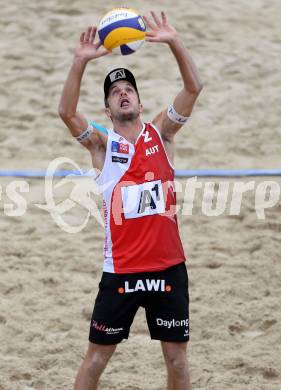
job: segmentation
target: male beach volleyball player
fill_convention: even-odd
[[[195,65],[175,29],[168,22],[163,12],[160,17],[152,12],[152,18],[145,20],[151,31],[147,33],[147,41],[166,43],[177,61],[184,86],[170,106],[159,113],[151,123],[142,123],[140,115],[143,110],[133,73],[123,68],[113,69],[104,80],[105,112],[112,122],[114,128],[105,130],[94,122],[88,121],[77,109],[81,80],[87,63],[109,53],[95,43],[96,27],[90,27],[81,35],[80,42],[76,48],[73,62],[64,87],[59,109],[59,113],[72,135],[90,151],[94,167],[102,171],[95,181],[103,190],[103,202],[105,222],[105,256],[103,273],[91,320],[88,351],[78,373],[74,390],[93,390],[97,388],[99,378],[116,348],[117,344],[128,337],[131,324],[139,307],[144,307],[151,338],[160,340],[168,374],[167,385],[170,390],[191,390],[186,352],[189,335],[188,280],[183,249],[179,236],[176,217],[174,212],[176,201],[173,183],[174,173],[172,166],[174,151],[174,136],[186,121],[202,88]]]

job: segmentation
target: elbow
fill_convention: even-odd
[[[59,105],[58,110],[58,115],[59,115],[61,119],[65,118],[67,113],[66,112],[66,111],[63,106]]]
[[[71,113],[65,109],[62,105],[59,105],[58,110],[58,114],[60,117],[64,122],[68,121],[73,117],[73,113]]]
[[[199,95],[203,88],[203,85],[200,81],[197,87],[197,94]]]
[[[202,90],[203,88],[203,84],[200,82],[199,82],[195,85],[194,86],[194,87],[189,90],[189,94],[190,93],[193,95],[198,96]]]
[[[197,83],[191,86],[191,85],[186,86],[185,89],[187,93],[196,97],[199,95],[203,88],[203,84],[202,83],[198,81]]]

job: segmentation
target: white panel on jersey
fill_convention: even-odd
[[[165,206],[163,190],[161,180],[155,180],[157,181],[146,182],[141,184],[135,185],[126,186],[121,188],[122,196],[123,208],[125,219],[139,218],[156,214],[165,213]]]

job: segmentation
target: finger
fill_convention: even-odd
[[[143,18],[145,22],[149,27],[149,28],[153,30],[157,28],[156,27],[148,18],[149,17],[143,16]]]
[[[146,36],[145,41],[150,42],[162,42],[158,39],[160,38],[154,37],[147,37]]]
[[[99,52],[99,56],[104,56],[109,54],[113,54],[111,53],[113,52],[106,49],[101,50]]]
[[[80,42],[83,43],[84,42],[85,32],[83,32],[80,36]]]
[[[146,32],[146,37],[154,37],[158,34],[154,31],[150,31]]]
[[[112,54],[112,50],[108,50],[106,49],[102,52],[103,54],[101,55],[105,55],[110,54],[108,55]]]
[[[91,43],[91,45],[94,41],[96,34],[97,29],[94,25],[91,29],[89,39],[89,43]]]
[[[96,49],[98,49],[101,45],[102,47],[102,44],[100,40],[99,41],[95,43]]]
[[[167,19],[166,15],[162,10],[161,15],[163,24],[166,25],[167,23]]]
[[[158,27],[161,27],[161,23],[158,17],[154,11],[151,11],[151,14],[155,22]]]
[[[89,42],[90,35],[91,31],[91,27],[88,27],[85,34],[84,41],[85,42]]]

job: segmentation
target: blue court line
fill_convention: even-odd
[[[227,169],[199,169],[195,170],[175,170],[175,176],[180,177],[192,177],[196,176],[201,177],[234,177],[257,176],[281,176],[281,169],[235,169],[231,170]]]
[[[281,169],[236,169],[232,170],[224,169],[205,169],[185,170],[175,169],[175,176],[184,178],[197,176],[198,177],[234,177],[257,176],[281,176]],[[47,176],[45,170],[0,170],[0,177],[14,177],[37,178],[42,178]],[[82,173],[78,171],[61,170],[56,172],[50,176],[57,177],[64,177],[69,175],[86,176],[90,176],[86,171]]]

